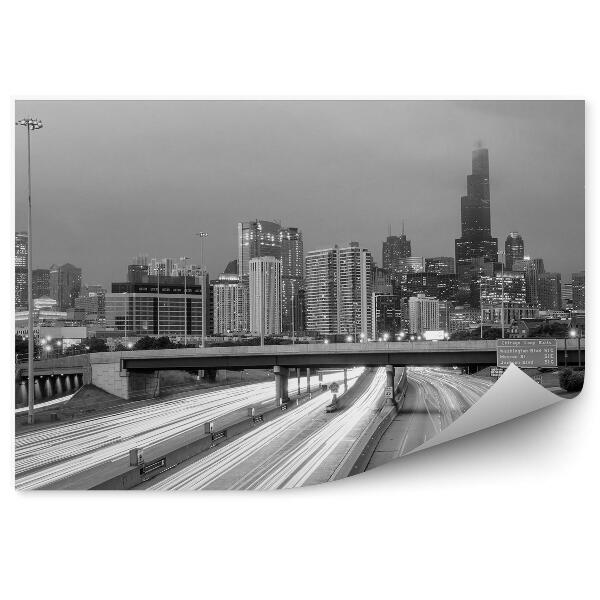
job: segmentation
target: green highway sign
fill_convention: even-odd
[[[497,367],[507,367],[512,363],[521,368],[553,367],[557,367],[557,341],[554,339],[497,339]]]

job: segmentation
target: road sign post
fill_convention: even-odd
[[[511,363],[521,368],[557,367],[557,341],[554,339],[497,339],[497,367],[508,367]]]

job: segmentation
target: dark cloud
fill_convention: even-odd
[[[217,275],[236,254],[236,222],[254,218],[276,219],[304,230],[306,250],[356,240],[371,249],[379,263],[388,222],[397,233],[404,218],[415,255],[453,255],[453,242],[460,232],[460,198],[465,192],[472,148],[479,139],[490,149],[492,230],[502,243],[508,232],[516,229],[524,236],[527,254],[544,257],[547,268],[567,274],[584,266],[584,102],[548,101],[469,102],[365,101],[18,101],[16,116],[34,115],[44,120],[44,129],[35,133],[32,152],[35,239],[34,264],[40,266],[69,261],[82,267],[85,281],[107,284],[124,278],[129,258],[141,252],[156,256],[199,256],[199,243],[193,234],[201,229],[210,233],[205,252],[211,273]],[[25,137],[20,129],[16,133],[16,228],[25,228]]]

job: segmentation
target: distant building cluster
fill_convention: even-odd
[[[296,227],[284,227],[278,222],[259,219],[237,223],[237,254],[213,280],[201,262],[193,264],[190,258],[152,258],[144,254],[131,259],[123,281],[112,283],[109,291],[98,285],[82,285],[82,270],[69,263],[33,270],[33,290],[36,337],[43,327],[72,327],[113,342],[146,336],[165,336],[194,343],[208,336],[219,339],[277,336],[353,341],[413,339],[420,336],[429,339],[462,331],[498,327],[519,336],[535,323],[570,319],[581,323],[585,312],[585,271],[573,273],[570,282],[562,282],[560,273],[546,271],[543,258],[526,256],[524,239],[518,231],[509,232],[501,252],[491,226],[489,160],[488,150],[480,147],[472,152],[472,169],[467,178],[466,194],[460,200],[461,234],[454,243],[454,256],[413,256],[411,240],[407,238],[403,221],[401,235],[392,235],[391,226],[381,248],[381,266],[376,264],[373,253],[356,241],[305,252],[302,231]],[[15,300],[17,331],[27,336],[27,233],[17,232],[15,239]]]

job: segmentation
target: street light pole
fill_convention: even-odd
[[[295,322],[294,301],[294,292],[292,288],[291,308],[292,316],[292,344],[295,344]]]
[[[201,343],[201,347],[205,348],[206,328],[207,319],[206,321],[206,281],[204,263],[204,238],[208,237],[208,233],[204,232],[198,232],[194,234],[200,238],[200,266],[202,278],[202,296],[201,300],[202,306],[202,322]]]
[[[32,205],[31,182],[31,168],[30,135],[32,130],[41,129],[43,126],[41,120],[34,118],[26,118],[16,122],[16,125],[25,126],[27,129],[27,162],[28,184],[28,259],[27,263],[28,275],[28,292],[27,296],[28,300],[28,414],[27,423],[33,425],[35,421],[34,414],[34,397],[35,393],[34,370],[34,336],[33,313],[32,264],[33,266],[32,257]]]
[[[181,257],[180,260],[184,261],[184,267],[183,271],[184,275],[184,346],[187,347],[187,320],[188,322],[187,315],[187,261],[190,257]]]
[[[160,337],[160,274],[161,264],[158,264],[157,267],[157,337]]]

